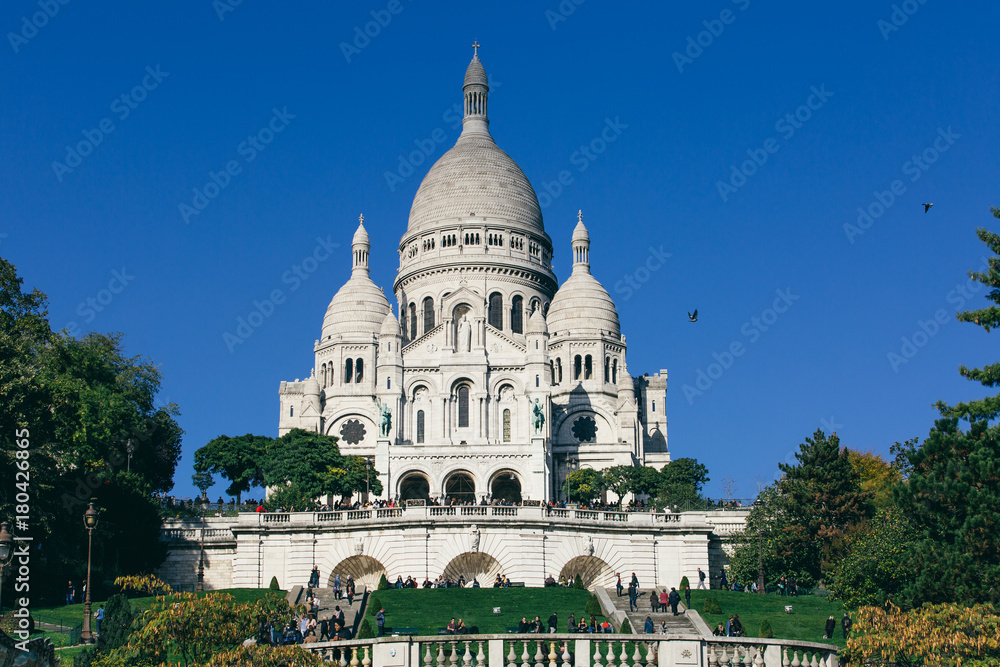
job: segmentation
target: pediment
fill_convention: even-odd
[[[486,348],[488,353],[493,354],[514,354],[523,355],[526,351],[526,346],[520,342],[491,326],[486,326]]]
[[[485,317],[485,298],[482,293],[466,284],[461,286],[456,290],[443,297],[441,301],[443,317],[450,317],[455,307],[463,302],[469,305],[474,317]]]

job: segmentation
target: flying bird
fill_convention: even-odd
[[[934,204],[932,203],[925,203],[923,204],[925,212],[926,214]]]
[[[688,313],[688,315],[690,322],[697,322],[698,315],[698,311],[696,308],[693,313]]]

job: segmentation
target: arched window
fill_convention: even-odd
[[[415,303],[409,303],[409,332],[410,340],[414,340],[418,337],[417,320],[416,308]]]
[[[387,389],[391,389],[391,378],[389,377],[386,378],[387,382]]]
[[[489,298],[489,325],[498,329],[502,329],[503,317],[502,319],[503,299],[501,293],[492,293]]]
[[[425,437],[425,414],[423,410],[418,410],[416,420],[416,442],[423,445]]]
[[[458,428],[469,428],[469,387],[465,385],[458,388]]]
[[[656,400],[652,401],[652,413],[655,413],[656,411],[656,405],[655,401]]]
[[[355,383],[361,383],[363,380],[363,370],[364,366],[363,359],[358,358],[355,363]]]
[[[606,357],[604,367],[604,382],[609,384],[610,380],[610,357]]]
[[[347,359],[345,363],[344,380],[345,385],[353,381],[353,359]]]
[[[617,374],[618,370],[618,362],[616,358],[612,362],[612,380],[611,380],[613,384],[617,384],[618,382]]]
[[[540,303],[539,299],[536,298],[531,300],[530,305],[530,311],[529,315],[534,313],[535,311],[539,309]]]
[[[433,329],[434,325],[434,314],[433,299],[430,297],[426,297],[423,301],[423,326],[424,324],[423,333],[426,333]]]
[[[293,417],[294,415],[294,406],[290,406],[290,417]]]
[[[503,442],[507,443],[511,442],[511,413],[510,409],[503,409],[503,425],[502,429],[503,437]]]
[[[556,363],[557,379],[555,380],[557,384],[561,384],[563,375],[562,368],[561,358],[557,358]]]
[[[558,384],[556,377],[555,364],[554,360],[550,360],[550,375],[552,384]]]
[[[523,298],[520,296],[515,296],[512,300],[512,304],[510,320],[512,333],[523,334]]]
[[[580,355],[576,355],[574,359],[574,380],[580,380],[582,373],[582,359]]]
[[[540,387],[540,376],[538,375],[536,375],[535,380],[536,384],[536,388]]]
[[[588,380],[592,379],[593,366],[592,359],[591,355],[586,355],[585,362],[585,377],[584,379]]]

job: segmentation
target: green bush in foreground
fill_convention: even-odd
[[[682,591],[690,588],[689,580],[687,576],[683,576],[680,582],[679,586],[679,590]]]
[[[573,584],[573,588],[580,590],[585,590],[586,588],[579,573],[574,577]]]
[[[704,603],[702,611],[708,614],[722,614],[721,609],[716,601],[711,597],[707,597]]]
[[[371,625],[368,619],[366,617],[362,622],[359,629],[357,637],[359,639],[365,639],[374,637],[374,633]]]
[[[389,584],[386,576],[384,572],[380,577],[377,587],[377,590],[389,590]]]
[[[585,606],[585,612],[590,615],[595,616],[600,615],[602,612],[600,604],[595,594],[591,594],[589,597]]]
[[[280,587],[276,576],[273,576],[271,580],[269,585],[269,589],[273,591],[280,591]]]
[[[766,618],[761,623],[759,632],[757,637],[764,638],[773,638],[773,632],[769,622]]]
[[[632,634],[633,632],[629,621],[627,616],[623,621],[619,630],[620,634]]]

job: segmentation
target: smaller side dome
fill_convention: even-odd
[[[303,382],[303,393],[307,396],[320,396],[320,388],[319,383],[314,374],[313,374]]]
[[[488,86],[488,78],[485,69],[477,55],[474,56],[467,69],[464,80],[463,87],[475,84],[484,86]]]
[[[362,214],[359,220],[359,225],[352,239],[352,246],[359,245],[370,247],[370,239],[368,234],[363,225],[364,219]]]
[[[547,325],[541,309],[536,309],[529,318],[526,329],[526,334],[544,334],[548,333]]]
[[[582,220],[582,209],[578,214],[578,223],[575,227],[571,239],[571,244],[575,245],[578,243],[585,243],[589,245],[590,241],[589,234]]]
[[[381,336],[401,336],[401,329],[398,321],[391,309],[382,322],[379,334]]]

